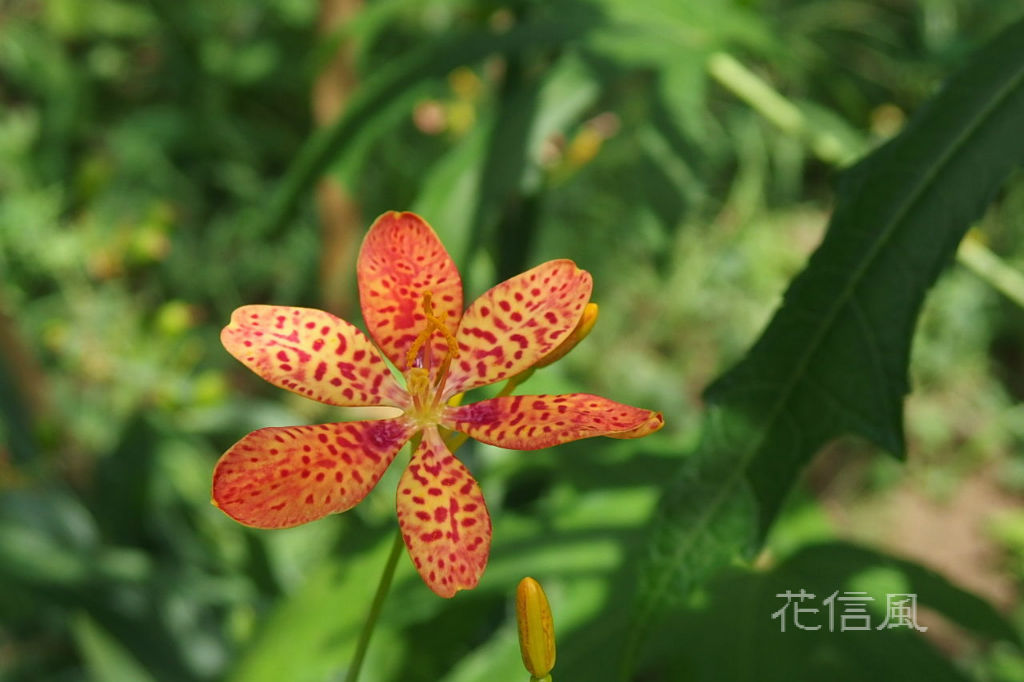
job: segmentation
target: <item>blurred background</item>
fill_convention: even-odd
[[[0,680],[328,680],[343,676],[393,534],[397,466],[357,509],[306,526],[274,533],[243,528],[209,505],[210,476],[218,455],[253,428],[363,418],[366,412],[328,408],[266,385],[223,351],[217,335],[235,306],[261,302],[321,307],[358,324],[354,255],[367,226],[385,209],[416,210],[436,228],[463,272],[468,300],[502,279],[550,258],[569,257],[594,274],[601,319],[586,343],[524,385],[525,392],[592,392],[666,413],[665,431],[642,441],[593,440],[533,453],[508,452],[470,442],[460,453],[484,489],[495,525],[491,562],[478,589],[446,602],[429,593],[404,557],[364,670],[366,680],[523,680],[510,604],[518,578],[531,574],[546,586],[555,612],[562,679],[604,679],[601,651],[628,613],[633,571],[660,488],[698,439],[702,389],[749,348],[823,233],[839,171],[892,135],[972,52],[1022,13],[1019,0],[567,0],[556,3],[453,0],[0,0]],[[1020,597],[1024,560],[1024,311],[987,281],[986,266],[953,266],[930,295],[914,342],[907,416],[909,456],[902,464],[851,438],[821,452],[773,529],[756,571],[795,571],[828,575],[829,563],[815,564],[814,543],[852,541],[932,570],[1024,627]],[[970,680],[1024,680],[1024,658],[1013,643],[984,641],[962,626],[931,618],[924,652]],[[1006,267],[1024,268],[1024,179],[1018,172],[974,234]],[[735,627],[773,629],[769,609],[725,624],[698,604],[677,632],[716,632],[723,647]],[[678,679],[655,661],[647,679]],[[866,646],[889,646],[882,632]]]

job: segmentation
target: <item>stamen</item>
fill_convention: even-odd
[[[414,341],[407,352],[406,363],[407,367],[416,367],[416,357],[424,343],[429,339],[433,331],[433,328],[428,319],[428,324],[420,333]]]
[[[409,372],[407,389],[413,398],[416,408],[422,408],[421,397],[425,394],[429,387],[429,377],[428,370],[421,368],[412,368]]]
[[[432,302],[432,293],[428,291],[423,293],[422,306],[427,324],[414,341],[407,352],[406,363],[409,367],[415,366],[416,357],[425,344],[428,343],[435,329],[443,335],[448,346],[448,351],[440,369],[437,374],[437,381],[440,382],[447,374],[452,358],[458,356],[459,352],[458,344],[454,336],[448,329],[443,320],[434,313]],[[431,356],[429,352],[426,356],[429,362]]]

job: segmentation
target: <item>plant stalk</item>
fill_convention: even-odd
[[[375,626],[390,588],[399,558],[404,547],[404,542],[400,528],[395,537],[386,563],[380,578],[376,592],[358,641],[354,657],[345,678],[345,682],[356,682],[358,678]]]

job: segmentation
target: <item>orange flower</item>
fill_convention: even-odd
[[[388,212],[379,218],[368,231],[359,255],[357,273],[361,307],[373,342],[356,327],[326,312],[307,308],[255,305],[238,308],[220,337],[224,346],[236,358],[267,381],[317,401],[336,406],[393,406],[403,410],[398,418],[257,430],[242,438],[221,457],[213,474],[213,503],[240,523],[261,528],[291,527],[352,508],[369,493],[403,445],[419,432],[423,436],[400,480],[396,502],[399,522],[409,554],[427,585],[443,598],[475,586],[487,565],[492,525],[478,483],[443,442],[438,427],[458,431],[488,444],[527,451],[598,435],[635,439],[660,429],[662,415],[588,394],[505,396],[457,407],[447,405],[451,396],[517,375],[545,359],[577,328],[591,295],[591,276],[568,260],[549,261],[490,289],[463,312],[462,278],[431,226],[413,213]],[[395,380],[381,353],[404,375],[405,387]]]

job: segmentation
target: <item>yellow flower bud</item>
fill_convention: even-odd
[[[581,341],[589,334],[596,323],[599,311],[598,305],[590,301],[585,308],[574,330],[556,348],[534,365],[535,368],[545,367],[559,360],[567,354]]]
[[[545,678],[554,667],[556,655],[552,616],[546,596],[539,583],[531,577],[524,577],[517,587],[516,610],[521,653],[525,668],[535,678]]]
[[[604,141],[604,137],[598,132],[592,128],[586,127],[579,132],[571,142],[566,153],[566,163],[571,167],[580,167],[594,159],[598,153]]]

